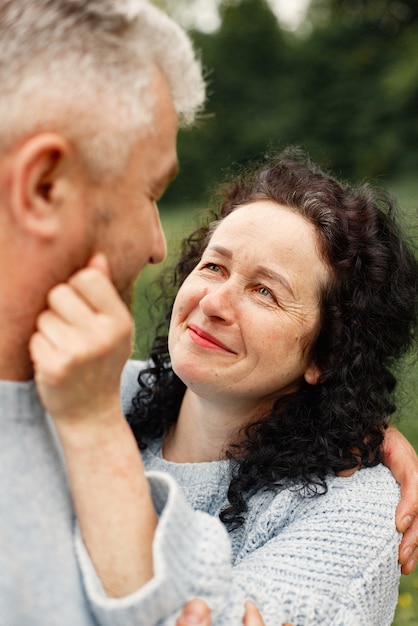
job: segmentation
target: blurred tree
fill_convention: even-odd
[[[341,22],[348,24],[368,23],[387,36],[392,36],[398,34],[401,29],[412,21],[418,17],[418,6],[415,0],[311,0],[310,7],[310,15],[314,22],[328,21]]]
[[[415,170],[418,166],[418,119],[417,115],[418,93],[418,6],[415,0],[394,1],[380,0],[312,0],[310,14],[314,29],[305,44],[303,54],[318,64],[314,74],[324,75],[324,70],[329,75],[324,88],[320,88],[315,97],[317,106],[324,111],[324,125],[313,125],[314,134],[308,135],[311,142],[321,144],[333,166],[357,178],[382,174],[392,175],[402,170]]]
[[[226,170],[236,161],[242,162],[260,155],[270,143],[276,143],[282,139],[284,128],[290,115],[288,98],[282,98],[287,89],[289,53],[276,19],[265,0],[241,0],[241,2],[225,3],[221,10],[222,22],[220,30],[216,34],[191,33],[201,52],[207,73],[209,99],[205,114],[195,129],[181,134],[179,140],[179,151],[182,173],[170,192],[172,197],[179,195],[183,198],[192,200],[200,196],[219,179],[220,172]]]
[[[192,203],[206,197],[207,193],[235,162],[244,163],[271,148],[293,143],[304,145],[316,160],[327,164],[344,177],[356,179],[373,176],[389,176],[416,171],[418,166],[418,5],[415,0],[312,0],[309,15],[310,31],[302,36],[282,31],[266,0],[224,0],[221,4],[221,28],[212,34],[191,33],[201,51],[207,74],[209,98],[205,113],[194,129],[179,134],[179,153],[182,173],[167,194],[167,201]],[[178,0],[178,8],[193,1]],[[173,0],[159,0],[169,5]]]

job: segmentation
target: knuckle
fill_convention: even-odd
[[[58,284],[51,289],[48,294],[47,299],[48,304],[51,305],[58,299],[59,299],[64,295],[67,288],[68,287],[64,284]]]

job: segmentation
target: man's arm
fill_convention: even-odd
[[[402,574],[410,574],[415,568],[418,561],[418,457],[413,447],[401,433],[391,425],[386,431],[382,450],[384,463],[390,470],[401,487],[401,500],[396,511],[396,522],[397,528],[403,535],[399,550],[399,561],[402,566]]]

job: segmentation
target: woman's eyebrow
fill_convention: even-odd
[[[208,250],[216,252],[222,256],[227,257],[225,258],[231,259],[232,257],[232,252],[228,249],[222,246],[209,244],[208,249],[207,247]]]
[[[287,279],[282,275],[264,266],[257,266],[254,272],[258,275],[263,276],[281,284],[292,296],[295,299],[294,293]],[[232,252],[228,249],[222,246],[216,245],[209,245],[208,248],[209,251],[213,251],[228,259],[232,259]]]
[[[263,276],[281,284],[292,296],[295,299],[294,293],[287,279],[282,275],[264,266],[257,266],[255,271],[257,275]]]

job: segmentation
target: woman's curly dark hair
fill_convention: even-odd
[[[416,341],[417,319],[417,262],[393,219],[394,207],[389,196],[366,185],[354,188],[340,182],[313,164],[301,150],[292,148],[247,171],[222,188],[220,210],[215,219],[221,220],[244,204],[261,200],[270,200],[296,211],[316,227],[324,261],[331,270],[332,278],[321,294],[321,319],[320,330],[312,349],[313,359],[322,372],[320,384],[313,386],[304,382],[299,391],[276,401],[269,414],[246,427],[243,442],[230,445],[227,456],[235,459],[235,472],[228,490],[229,505],[221,514],[221,520],[233,530],[243,522],[247,498],[254,490],[275,488],[284,478],[296,481],[313,494],[326,492],[326,474],[360,466],[367,467],[380,462],[380,448],[389,417],[395,410],[392,397],[396,382],[390,368]],[[166,332],[156,337],[151,356],[153,365],[139,375],[140,386],[129,420],[140,447],[144,448],[146,439],[161,437],[177,419],[185,387],[170,368]],[[171,287],[176,291],[200,259],[214,227],[209,225],[196,230],[184,243],[181,258],[175,268]],[[166,311],[169,321],[173,301],[172,297]]]

